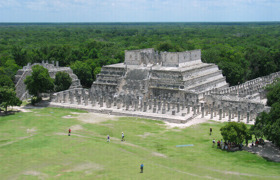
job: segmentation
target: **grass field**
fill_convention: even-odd
[[[268,161],[256,155],[244,151],[230,152],[222,151],[216,148],[212,148],[212,139],[222,139],[219,130],[223,123],[211,122],[193,126],[184,129],[174,128],[168,128],[163,122],[138,118],[122,117],[104,119],[98,123],[88,123],[81,121],[81,114],[73,114],[73,112],[82,113],[86,112],[72,109],[45,108],[41,109],[32,109],[32,112],[22,112],[0,118],[0,179],[280,179],[280,164]],[[72,126],[72,135],[67,137],[67,129]],[[191,147],[175,147],[183,144],[195,144]],[[140,173],[140,163],[144,163],[144,174]],[[108,133],[111,137],[111,143],[106,143],[106,137]],[[126,141],[121,142],[121,134],[123,130]],[[213,127],[213,135],[209,136],[209,127]],[[62,118],[68,115],[75,118]]]

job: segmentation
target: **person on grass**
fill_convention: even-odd
[[[213,139],[212,142],[212,147],[216,146],[215,145],[215,139]]]
[[[107,135],[107,142],[110,142],[110,137],[111,136]]]
[[[141,172],[139,173],[143,173],[143,169],[144,167],[143,162],[140,166],[140,167]]]
[[[68,132],[68,136],[72,135],[71,134],[71,129],[69,128]]]
[[[122,140],[120,141],[125,141],[124,137],[124,133],[122,131]]]

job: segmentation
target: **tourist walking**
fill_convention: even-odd
[[[220,148],[220,140],[218,140],[217,143],[217,148]]]
[[[120,141],[125,141],[124,137],[124,133],[122,131],[122,140]]]
[[[213,139],[212,142],[212,147],[216,146],[215,145],[215,139]]]
[[[71,129],[69,128],[68,132],[68,136],[72,135],[71,134]]]
[[[212,128],[210,128],[210,136],[212,133]]]
[[[144,167],[143,162],[140,166],[140,167],[141,172],[139,173],[143,173],[143,169]]]
[[[107,135],[107,142],[110,142],[110,137],[111,136]]]

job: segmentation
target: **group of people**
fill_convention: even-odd
[[[212,142],[212,147],[214,148],[217,142],[217,148],[220,149],[230,150],[232,147],[236,147],[238,146],[241,150],[243,145],[241,142],[241,144],[237,144],[233,142],[227,141],[223,142],[223,140],[222,139],[217,141],[216,143],[215,139],[213,139]],[[211,127],[210,129],[210,135],[211,135],[213,130],[212,129]],[[253,143],[252,141],[252,145],[253,147]]]
[[[229,150],[234,147],[239,147],[241,150],[243,146],[242,142],[241,144],[237,144],[233,142],[227,141],[223,142],[222,138],[221,140],[218,140],[217,143],[217,147],[218,149],[222,149]],[[212,144],[213,142],[212,147],[214,147],[216,143],[215,144],[215,139],[213,139]]]
[[[258,147],[258,145],[263,145],[264,147],[264,143],[265,144],[263,139],[262,138],[258,139],[256,137],[255,146]],[[252,148],[254,145],[254,141],[252,141]]]
[[[217,143],[217,148],[220,149],[230,150],[230,147],[235,144],[228,142],[223,142],[222,138],[221,140],[218,140]],[[216,143],[214,138],[212,142],[212,144],[213,142],[212,147],[214,147]]]

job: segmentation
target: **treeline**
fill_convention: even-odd
[[[235,85],[257,77],[266,75],[280,70],[280,28],[280,23],[118,23],[66,24],[0,24],[0,72],[1,78],[9,78],[11,83],[17,70],[28,63],[42,62],[42,60],[55,61],[59,61],[61,66],[70,66],[78,76],[81,82],[84,87],[90,87],[101,67],[105,65],[122,62],[124,59],[124,50],[147,48],[154,48],[161,51],[183,51],[197,49],[202,49],[202,62],[213,63],[217,64],[222,71],[230,85]]]

